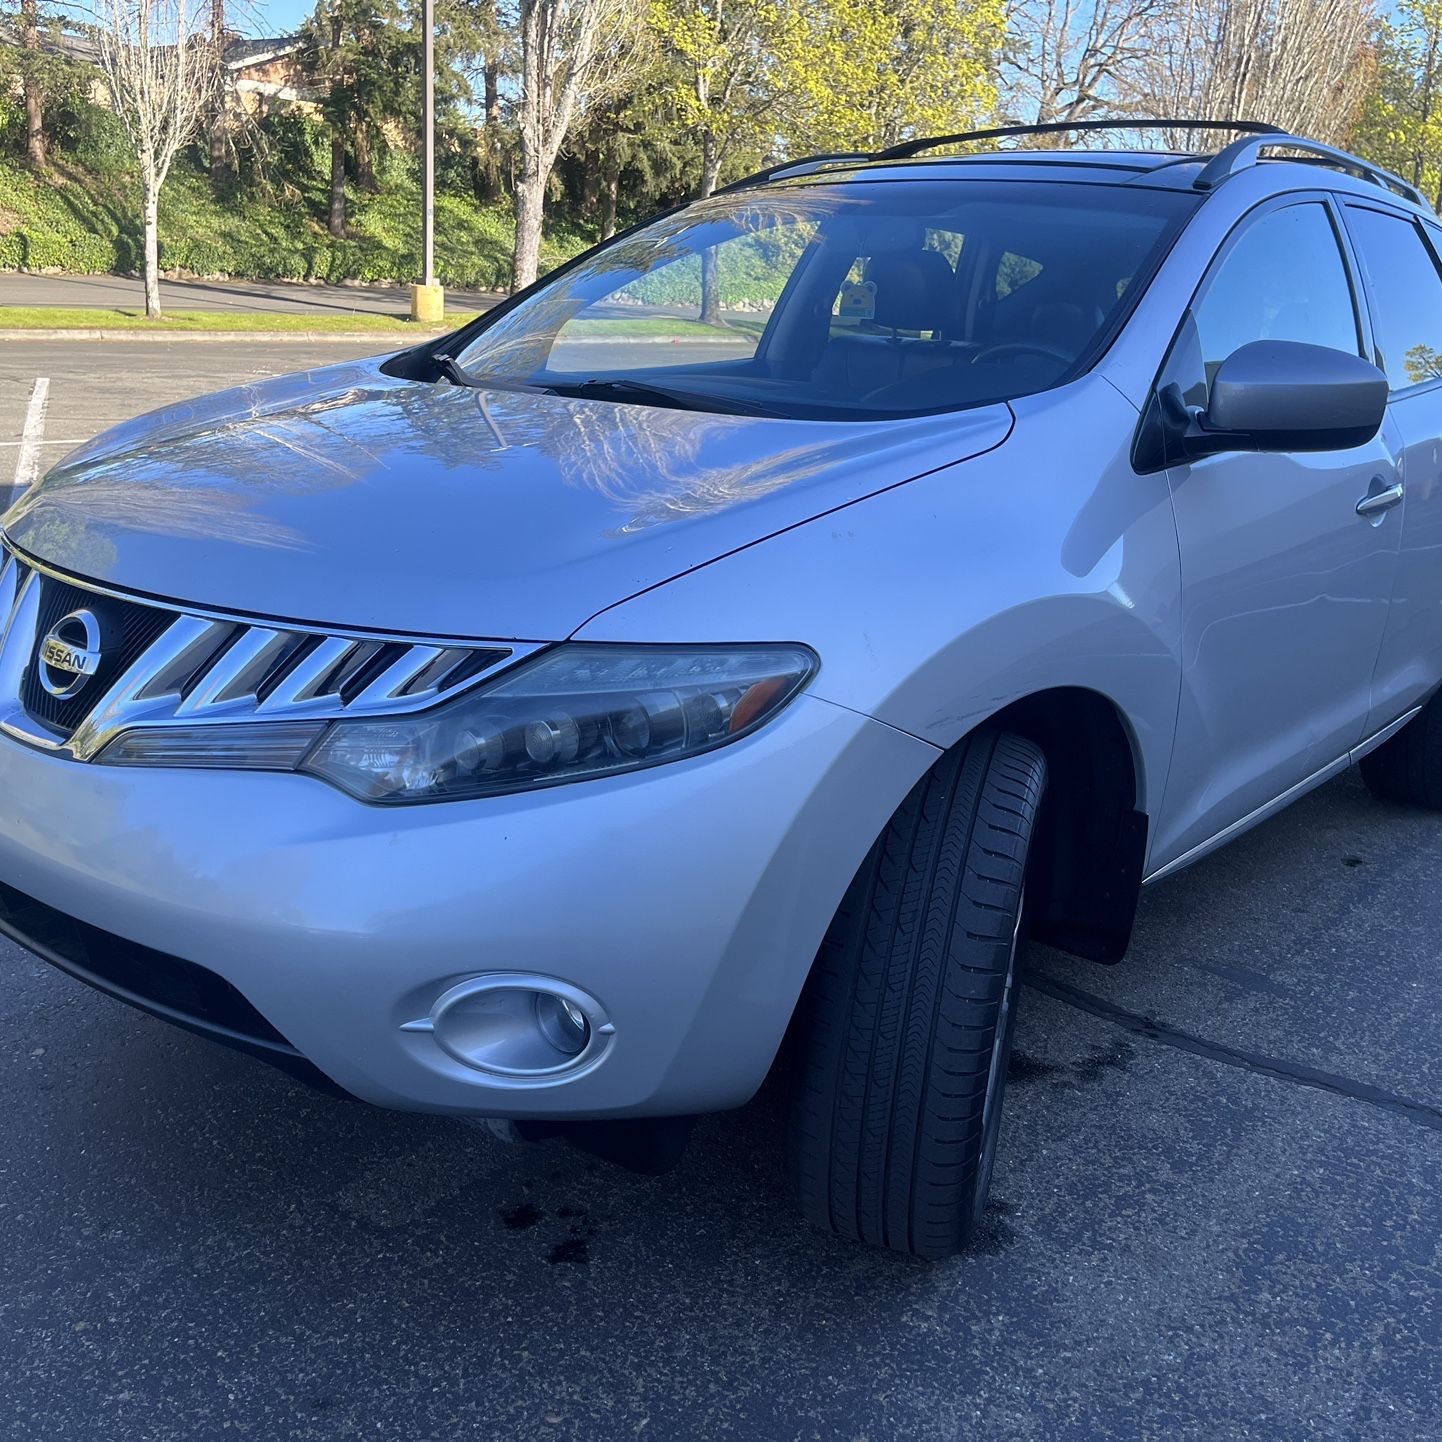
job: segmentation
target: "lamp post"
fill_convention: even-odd
[[[420,283],[412,286],[412,320],[438,326],[444,319],[444,290],[436,281],[434,269],[434,209],[435,105],[434,0],[423,0],[422,10],[424,34],[423,39],[422,128],[422,278]]]

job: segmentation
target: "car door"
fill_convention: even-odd
[[[1152,850],[1154,872],[1189,858],[1339,761],[1363,736],[1397,562],[1400,517],[1387,509],[1359,516],[1358,501],[1389,492],[1398,479],[1388,446],[1379,438],[1353,449],[1306,453],[1227,452],[1168,469],[1180,551],[1182,672],[1174,757]],[[1158,381],[1179,386],[1189,404],[1206,407],[1209,384],[1221,362],[1242,345],[1264,339],[1299,341],[1365,355],[1368,341],[1353,279],[1353,264],[1333,201],[1318,197],[1286,197],[1253,211],[1229,235],[1193,300]]]
[[[1442,282],[1438,245],[1442,232],[1390,207],[1348,203],[1343,213],[1364,277],[1378,365],[1387,372],[1390,390],[1385,438],[1391,447],[1406,493],[1399,515],[1400,548],[1397,576],[1374,685],[1368,733],[1376,733],[1425,699],[1442,678]]]

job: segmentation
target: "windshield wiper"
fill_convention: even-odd
[[[780,413],[757,403],[732,397],[720,398],[671,389],[646,382],[615,378],[594,378],[574,383],[547,383],[544,388],[548,393],[565,396],[634,402],[700,412],[776,417]]]
[[[469,372],[450,353],[436,353],[432,358],[440,375],[454,384],[472,388],[481,388],[484,383]]]

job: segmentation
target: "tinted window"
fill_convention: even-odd
[[[1216,266],[1184,330],[1174,367],[1191,404],[1206,405],[1206,389],[1220,364],[1244,344],[1269,339],[1304,342],[1360,354],[1359,338],[1351,288],[1335,232],[1325,207],[1308,203],[1270,212],[1248,225]]]
[[[1199,201],[1195,195],[1076,183],[927,180],[901,182],[748,187],[697,203],[602,248],[510,310],[475,327],[458,359],[479,381],[638,403],[638,388],[650,385],[652,403],[831,419],[898,416],[973,406],[1042,391],[1067,379],[1092,356],[1146,278]]]
[[[1042,265],[1034,259],[1008,252],[1001,257],[995,280],[995,290],[998,298],[1004,298],[1034,279],[1041,273]]]
[[[1442,377],[1442,283],[1431,255],[1415,225],[1408,220],[1369,209],[1348,208],[1348,221],[1366,270],[1373,307],[1374,330],[1391,387],[1395,391]]]

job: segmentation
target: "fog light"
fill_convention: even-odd
[[[574,1056],[584,1050],[591,1028],[583,1011],[568,999],[552,993],[538,993],[536,997],[536,1010],[537,1022],[546,1038],[559,1050],[568,1055]]]
[[[446,1053],[466,1066],[515,1083],[544,1082],[589,1069],[604,1057],[616,1030],[597,1000],[560,980],[523,974],[493,974],[472,978],[449,989],[435,1001],[428,1016],[402,1024],[402,1031],[429,1034]]]

